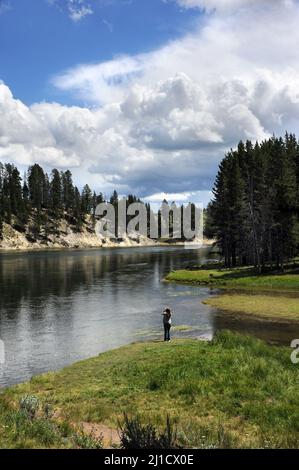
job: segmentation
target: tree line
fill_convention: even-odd
[[[294,134],[286,134],[284,138],[273,137],[260,143],[240,142],[237,149],[229,151],[220,164],[213,191],[213,199],[206,210],[206,235],[216,239],[227,267],[239,265],[254,265],[261,271],[268,266],[275,267],[282,269],[287,261],[294,258],[299,252],[299,144]]]
[[[49,176],[39,164],[31,165],[22,177],[17,167],[10,163],[0,164],[0,239],[3,239],[3,222],[7,223],[17,230],[26,233],[27,239],[47,238],[50,233],[55,233],[59,220],[64,219],[77,231],[81,231],[87,215],[91,215],[94,222],[96,208],[100,203],[109,202],[117,209],[119,198],[117,191],[113,191],[112,195],[106,199],[102,193],[97,194],[86,184],[81,191],[74,185],[71,170],[61,171],[53,169]],[[125,198],[127,207],[134,203],[142,201],[132,193]],[[153,212],[149,203],[145,203],[148,219],[148,237],[150,234],[150,216]],[[159,210],[157,220],[159,237],[161,235],[161,213]],[[170,224],[170,235],[173,236],[173,215],[171,211],[169,216]],[[194,205],[192,205],[192,227],[194,223]],[[127,223],[135,217],[127,215]],[[118,213],[116,209],[116,226],[118,226]],[[167,204],[166,200],[162,201]]]
[[[86,184],[81,191],[74,185],[71,170],[59,171],[54,168],[49,176],[39,164],[30,165],[23,178],[15,165],[8,163],[4,164],[0,163],[0,239],[3,235],[3,222],[11,225],[20,232],[24,232],[30,224],[30,232],[36,235],[47,232],[47,226],[54,220],[66,219],[70,224],[74,225],[76,230],[80,231],[87,214],[93,215],[98,204],[104,202],[104,197],[102,193],[97,194]],[[117,206],[118,194],[114,191],[109,201]],[[130,203],[140,201],[133,194],[128,197]]]

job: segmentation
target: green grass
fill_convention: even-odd
[[[283,296],[258,295],[240,294],[227,294],[227,293],[220,296],[206,300],[203,303],[222,310],[234,313],[242,313],[273,320],[273,319],[286,321],[299,321],[299,298],[295,298]]]
[[[116,428],[124,412],[139,416],[143,423],[151,422],[158,427],[163,427],[168,414],[177,428],[180,442],[187,447],[299,447],[299,368],[290,362],[290,350],[286,348],[269,346],[259,340],[225,332],[218,335],[211,343],[192,340],[176,340],[170,343],[156,342],[138,343],[105,353],[95,358],[78,363],[61,371],[33,378],[30,382],[2,391],[0,395],[0,447],[70,447],[75,446],[69,430],[74,423],[78,426],[85,422],[100,423]],[[24,422],[17,416],[19,399],[27,394],[37,396],[42,404],[48,403],[55,412],[54,418],[41,422],[38,429],[32,429],[32,423]],[[17,426],[16,419],[21,423]]]
[[[175,271],[169,274],[166,278],[167,281],[184,283],[196,285],[205,285],[212,286],[227,290],[225,295],[206,300],[204,303],[209,305],[230,312],[247,314],[270,319],[275,319],[291,321],[299,321],[299,298],[286,296],[285,292],[299,292],[299,279],[298,268],[289,269],[284,273],[275,273],[259,274],[251,267],[227,269],[221,268],[209,269],[207,266],[197,270],[185,270]],[[276,295],[262,295],[262,292],[274,293]],[[230,289],[230,294],[227,293]]]
[[[66,423],[53,421],[40,416],[33,419],[31,419],[13,403],[1,394],[0,403],[0,448],[20,448],[24,449],[31,448],[70,448],[74,447],[76,432]]]
[[[209,285],[217,287],[233,289],[258,289],[266,291],[267,290],[287,290],[298,291],[299,287],[299,277],[298,270],[277,274],[257,274],[253,268],[215,269],[210,269],[204,268],[197,270],[181,270],[172,272],[166,276],[166,280],[184,283],[188,283],[198,285]]]

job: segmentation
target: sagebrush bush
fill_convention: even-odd
[[[130,417],[126,414],[124,414],[124,420],[123,424],[120,424],[120,436],[122,448],[127,449],[171,449],[178,448],[177,435],[171,424],[169,417],[167,417],[166,428],[160,433],[152,424],[142,425],[139,417]]]
[[[32,395],[27,395],[23,397],[22,397],[19,404],[20,404],[20,410],[25,413],[27,414],[27,415],[30,419],[34,419],[39,408],[39,402],[38,398]]]

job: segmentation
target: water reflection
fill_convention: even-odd
[[[210,308],[202,306],[201,301],[209,292],[205,289],[192,289],[186,286],[177,286],[161,282],[166,273],[173,269],[192,263],[200,263],[206,259],[208,252],[170,248],[138,248],[126,249],[66,251],[21,254],[0,254],[0,335],[6,344],[6,365],[0,367],[0,384],[5,385],[25,380],[36,374],[46,371],[60,368],[77,360],[95,355],[102,351],[133,341],[157,334],[161,328],[161,310],[166,303],[174,307],[176,324],[186,324],[197,328],[194,334],[201,335],[212,334],[213,326],[209,314]],[[139,331],[147,331],[147,335],[135,334]],[[187,335],[187,332],[177,332],[178,335]]]

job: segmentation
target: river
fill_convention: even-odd
[[[168,304],[173,310],[173,336],[186,337],[212,338],[215,332],[223,328],[247,332],[270,341],[287,343],[293,337],[287,326],[283,330],[279,325],[257,321],[245,322],[229,315],[216,311],[200,302],[210,295],[215,295],[216,291],[207,288],[172,284],[163,282],[164,276],[171,270],[205,262],[210,258],[209,249],[187,250],[182,247],[140,247],[136,248],[125,248],[17,253],[0,253],[0,337],[5,343],[5,363],[0,366],[0,386],[6,386],[27,380],[33,376],[47,371],[59,369],[76,361],[96,355],[104,351],[135,341],[160,338],[162,333],[162,310]]]

